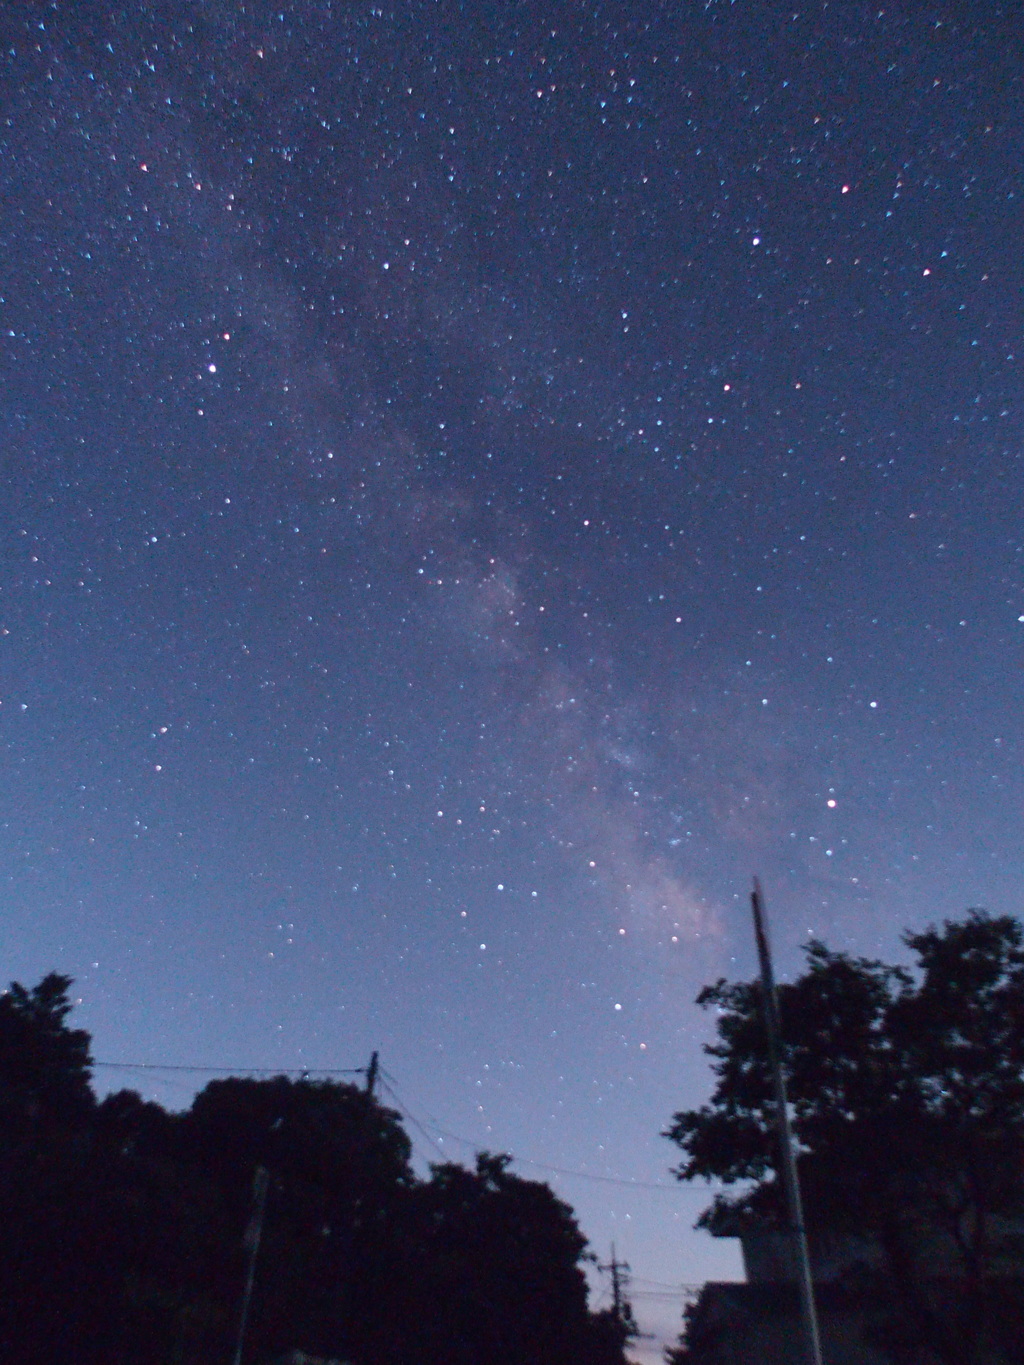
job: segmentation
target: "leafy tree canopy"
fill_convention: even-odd
[[[973,911],[965,919],[904,936],[915,960],[911,969],[833,951],[817,940],[807,945],[807,968],[796,980],[778,986],[782,1054],[810,1231],[855,1233],[869,1238],[884,1257],[886,1291],[898,1295],[904,1319],[913,1323],[912,1351],[925,1344],[935,1360],[969,1360],[998,1316],[984,1309],[994,1277],[1023,1270],[1019,1247],[1024,1215],[1024,932],[1018,919]],[[743,1217],[780,1222],[783,1216],[773,1096],[759,982],[731,983],[722,979],[702,991],[697,1003],[718,1012],[716,1041],[707,1046],[716,1085],[706,1105],[676,1113],[666,1135],[683,1150],[676,1177],[744,1185],[737,1196],[719,1196],[701,1218],[703,1225],[724,1227]],[[937,1310],[925,1287],[938,1271],[953,1275],[961,1288],[948,1312]]]
[[[72,984],[71,978],[52,972],[30,989],[15,981],[0,997],[0,1110],[8,1123],[17,1120],[37,1121],[70,1116],[89,1109],[94,1102],[90,1086],[90,1037],[84,1030],[70,1029],[65,1022],[72,1008],[68,993]]]
[[[256,1245],[254,1176],[264,1191],[244,1365],[280,1358],[292,1349],[363,1365],[625,1365],[626,1325],[589,1311],[583,1270],[587,1246],[571,1210],[545,1185],[515,1176],[506,1157],[481,1154],[474,1170],[444,1163],[423,1180],[411,1170],[411,1145],[398,1116],[360,1086],[307,1080],[230,1078],[209,1083],[184,1113],[170,1113],[126,1090],[97,1101],[90,1087],[90,1036],[68,1024],[70,979],[53,973],[30,990],[15,983],[0,999],[0,1349],[9,1365],[66,1359],[89,1365],[115,1359],[126,1365],[188,1360],[193,1365],[219,1365],[233,1356],[250,1250]]]
[[[917,958],[916,971],[838,952],[815,940],[806,948],[807,970],[796,980],[777,987],[785,1069],[795,1134],[806,1157],[821,1158],[853,1180],[918,1161],[927,1147],[970,1142],[992,1148],[1020,1141],[1024,1134],[1024,939],[1019,921],[975,911],[965,920],[904,937]],[[717,1041],[707,1047],[717,1084],[708,1104],[676,1113],[666,1135],[686,1153],[676,1173],[679,1178],[764,1182],[778,1172],[773,1101],[759,983],[730,983],[722,979],[700,992],[698,1004],[718,1011]]]

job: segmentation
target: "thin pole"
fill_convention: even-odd
[[[379,1054],[377,1050],[373,1050],[370,1061],[365,1073],[365,1091],[372,1099],[375,1095],[375,1089],[379,1073]]]
[[[261,1237],[270,1174],[261,1164],[256,1170],[254,1181],[254,1211],[244,1237],[244,1243],[249,1252],[246,1281],[243,1293],[236,1348],[232,1365],[241,1365],[244,1344],[255,1276],[256,1263]]]
[[[794,1157],[785,1083],[782,1066],[778,1004],[768,937],[763,895],[759,881],[755,876],[751,899],[762,986],[762,999],[770,1063],[774,1084],[776,1119],[782,1159],[782,1176],[797,1253],[798,1288],[805,1331],[807,1357],[811,1365],[822,1365],[821,1347],[807,1239],[798,1176]]]
[[[613,1312],[616,1319],[619,1323],[623,1323],[624,1311],[623,1276],[621,1272],[628,1272],[630,1268],[628,1263],[618,1260],[614,1240],[611,1244],[611,1261],[606,1265],[599,1266],[600,1270],[610,1271],[612,1280],[613,1300]]]

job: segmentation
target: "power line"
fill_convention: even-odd
[[[653,1287],[669,1289],[693,1287],[686,1282],[673,1280],[669,1282],[656,1280],[646,1277],[634,1277],[637,1281],[645,1284],[649,1287]]]
[[[296,1076],[301,1078],[365,1076],[368,1068],[233,1067],[143,1062],[137,1063],[96,1060],[91,1063],[91,1067],[129,1071],[146,1071],[212,1075],[267,1076]],[[420,1122],[401,1099],[394,1087],[395,1078],[383,1068],[379,1068],[383,1087],[402,1114],[445,1160],[449,1156],[437,1142],[438,1137],[452,1141],[474,1150],[481,1150],[480,1142],[451,1132],[431,1118],[426,1124]],[[569,1178],[620,1187],[677,1193],[680,1187],[666,1183],[599,1175],[515,1155],[514,1160],[519,1164]]]
[[[631,1289],[629,1294],[630,1300],[642,1300],[646,1302],[667,1303],[673,1304],[690,1297],[699,1290],[700,1286],[693,1290],[683,1289],[676,1291],[650,1291]]]
[[[438,1152],[447,1161],[447,1155],[437,1141],[415,1117],[403,1103],[388,1081],[381,1078],[380,1083],[381,1087],[389,1096],[402,1114]]]
[[[678,1186],[661,1183],[604,1176],[554,1165],[516,1155],[512,1158],[518,1164],[576,1179],[628,1188],[657,1190],[678,1193]],[[429,1119],[429,1125],[439,1136],[478,1151],[481,1147],[481,1143],[453,1133],[443,1127],[435,1120]],[[383,1073],[392,1084],[388,1086],[389,1092],[406,1115],[423,1131],[423,1126],[414,1120],[393,1089],[394,1077],[382,1069]],[[438,1145],[434,1138],[424,1133],[437,1149]]]
[[[310,1068],[229,1067],[176,1064],[115,1062],[109,1061],[92,1061],[90,1067],[133,1071],[144,1070],[206,1074],[218,1074],[248,1076],[297,1076],[304,1077],[366,1075],[366,1067],[343,1069]]]

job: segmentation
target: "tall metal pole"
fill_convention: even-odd
[[[243,1351],[255,1275],[256,1263],[261,1237],[270,1174],[261,1164],[256,1170],[254,1181],[254,1211],[244,1237],[244,1243],[249,1253],[246,1279],[241,1308],[236,1347],[232,1365],[241,1365]]]
[[[822,1365],[821,1347],[807,1239],[798,1177],[794,1156],[784,1076],[782,1066],[778,1005],[766,923],[763,895],[759,881],[755,876],[751,899],[761,978],[763,1010],[774,1086],[776,1118],[781,1154],[782,1176],[797,1255],[797,1277],[809,1365]]]

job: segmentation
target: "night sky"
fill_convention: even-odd
[[[4,981],[69,972],[99,1060],[195,1066],[352,1069],[378,1047],[421,1163],[507,1149],[572,1203],[596,1251],[629,1259],[650,1357],[679,1329],[680,1284],[740,1275],[737,1250],[690,1229],[709,1192],[673,1187],[664,1125],[707,1093],[709,1021],[692,1003],[703,982],[755,971],[747,898],[752,873],[764,878],[780,974],[795,970],[810,932],[840,949],[899,958],[901,931],[978,907],[1021,911],[1024,544],[1021,420],[1024,111],[1020,6],[991,3],[406,3],[392,8],[314,0],[105,5],[7,2],[0,20],[0,756],[0,969]],[[98,1086],[131,1085],[182,1108],[206,1074],[99,1069]]]

